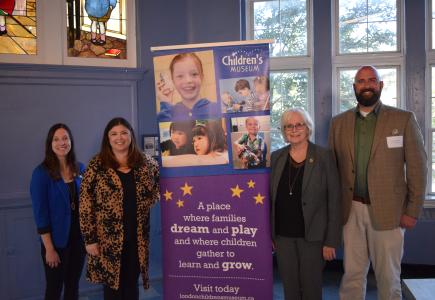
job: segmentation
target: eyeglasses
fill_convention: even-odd
[[[295,124],[288,124],[283,126],[284,130],[294,131],[293,130],[299,131],[304,129],[306,125],[305,123],[297,123]]]

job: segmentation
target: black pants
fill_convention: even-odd
[[[62,289],[64,286],[64,300],[77,300],[78,298],[79,283],[85,259],[85,250],[82,242],[78,239],[70,239],[66,248],[55,248],[58,254],[61,262],[57,267],[51,268],[47,265],[45,256],[46,252],[44,245],[41,245],[41,253],[44,266],[46,281],[45,300],[59,300],[61,297]]]
[[[137,250],[137,243],[125,243],[123,248],[121,260],[120,285],[118,290],[113,289],[105,285],[104,288],[104,300],[138,300],[139,298],[138,280],[140,269],[139,260]]]

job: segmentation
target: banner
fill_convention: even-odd
[[[157,98],[156,103],[160,134],[162,211],[164,299],[202,299],[263,300],[272,299],[272,244],[270,234],[268,188],[268,181],[270,161],[269,70],[269,42],[248,42],[191,45],[154,48],[154,72]]]

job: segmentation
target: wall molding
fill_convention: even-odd
[[[71,66],[49,65],[21,64],[3,64],[0,64],[1,71],[0,76],[1,81],[19,78],[60,80],[64,79],[91,80],[105,80],[118,82],[129,81],[138,81],[142,80],[147,72],[147,69],[135,68],[114,68],[92,67]]]

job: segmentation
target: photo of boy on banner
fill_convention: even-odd
[[[209,165],[220,165],[229,163],[229,158],[227,149],[226,138],[225,123],[224,119],[208,119],[204,120],[181,121],[165,122],[159,123],[161,138],[160,146],[162,153],[162,167],[168,167],[200,166]]]
[[[214,62],[213,51],[199,51],[197,52],[191,52],[181,53],[174,55],[166,55],[154,57],[154,73],[156,85],[156,103],[159,111],[157,117],[160,122],[164,121],[194,119],[206,119],[210,117],[217,117],[220,113],[217,104]]]
[[[266,76],[254,76],[256,77],[233,78],[220,80],[219,85],[221,93],[221,109],[222,113],[229,113],[248,112],[269,110],[270,106],[269,102],[270,98],[269,83],[269,78]]]
[[[231,119],[232,128],[231,137],[233,164],[234,169],[252,169],[270,167],[270,116],[249,116],[247,117],[240,117]]]

